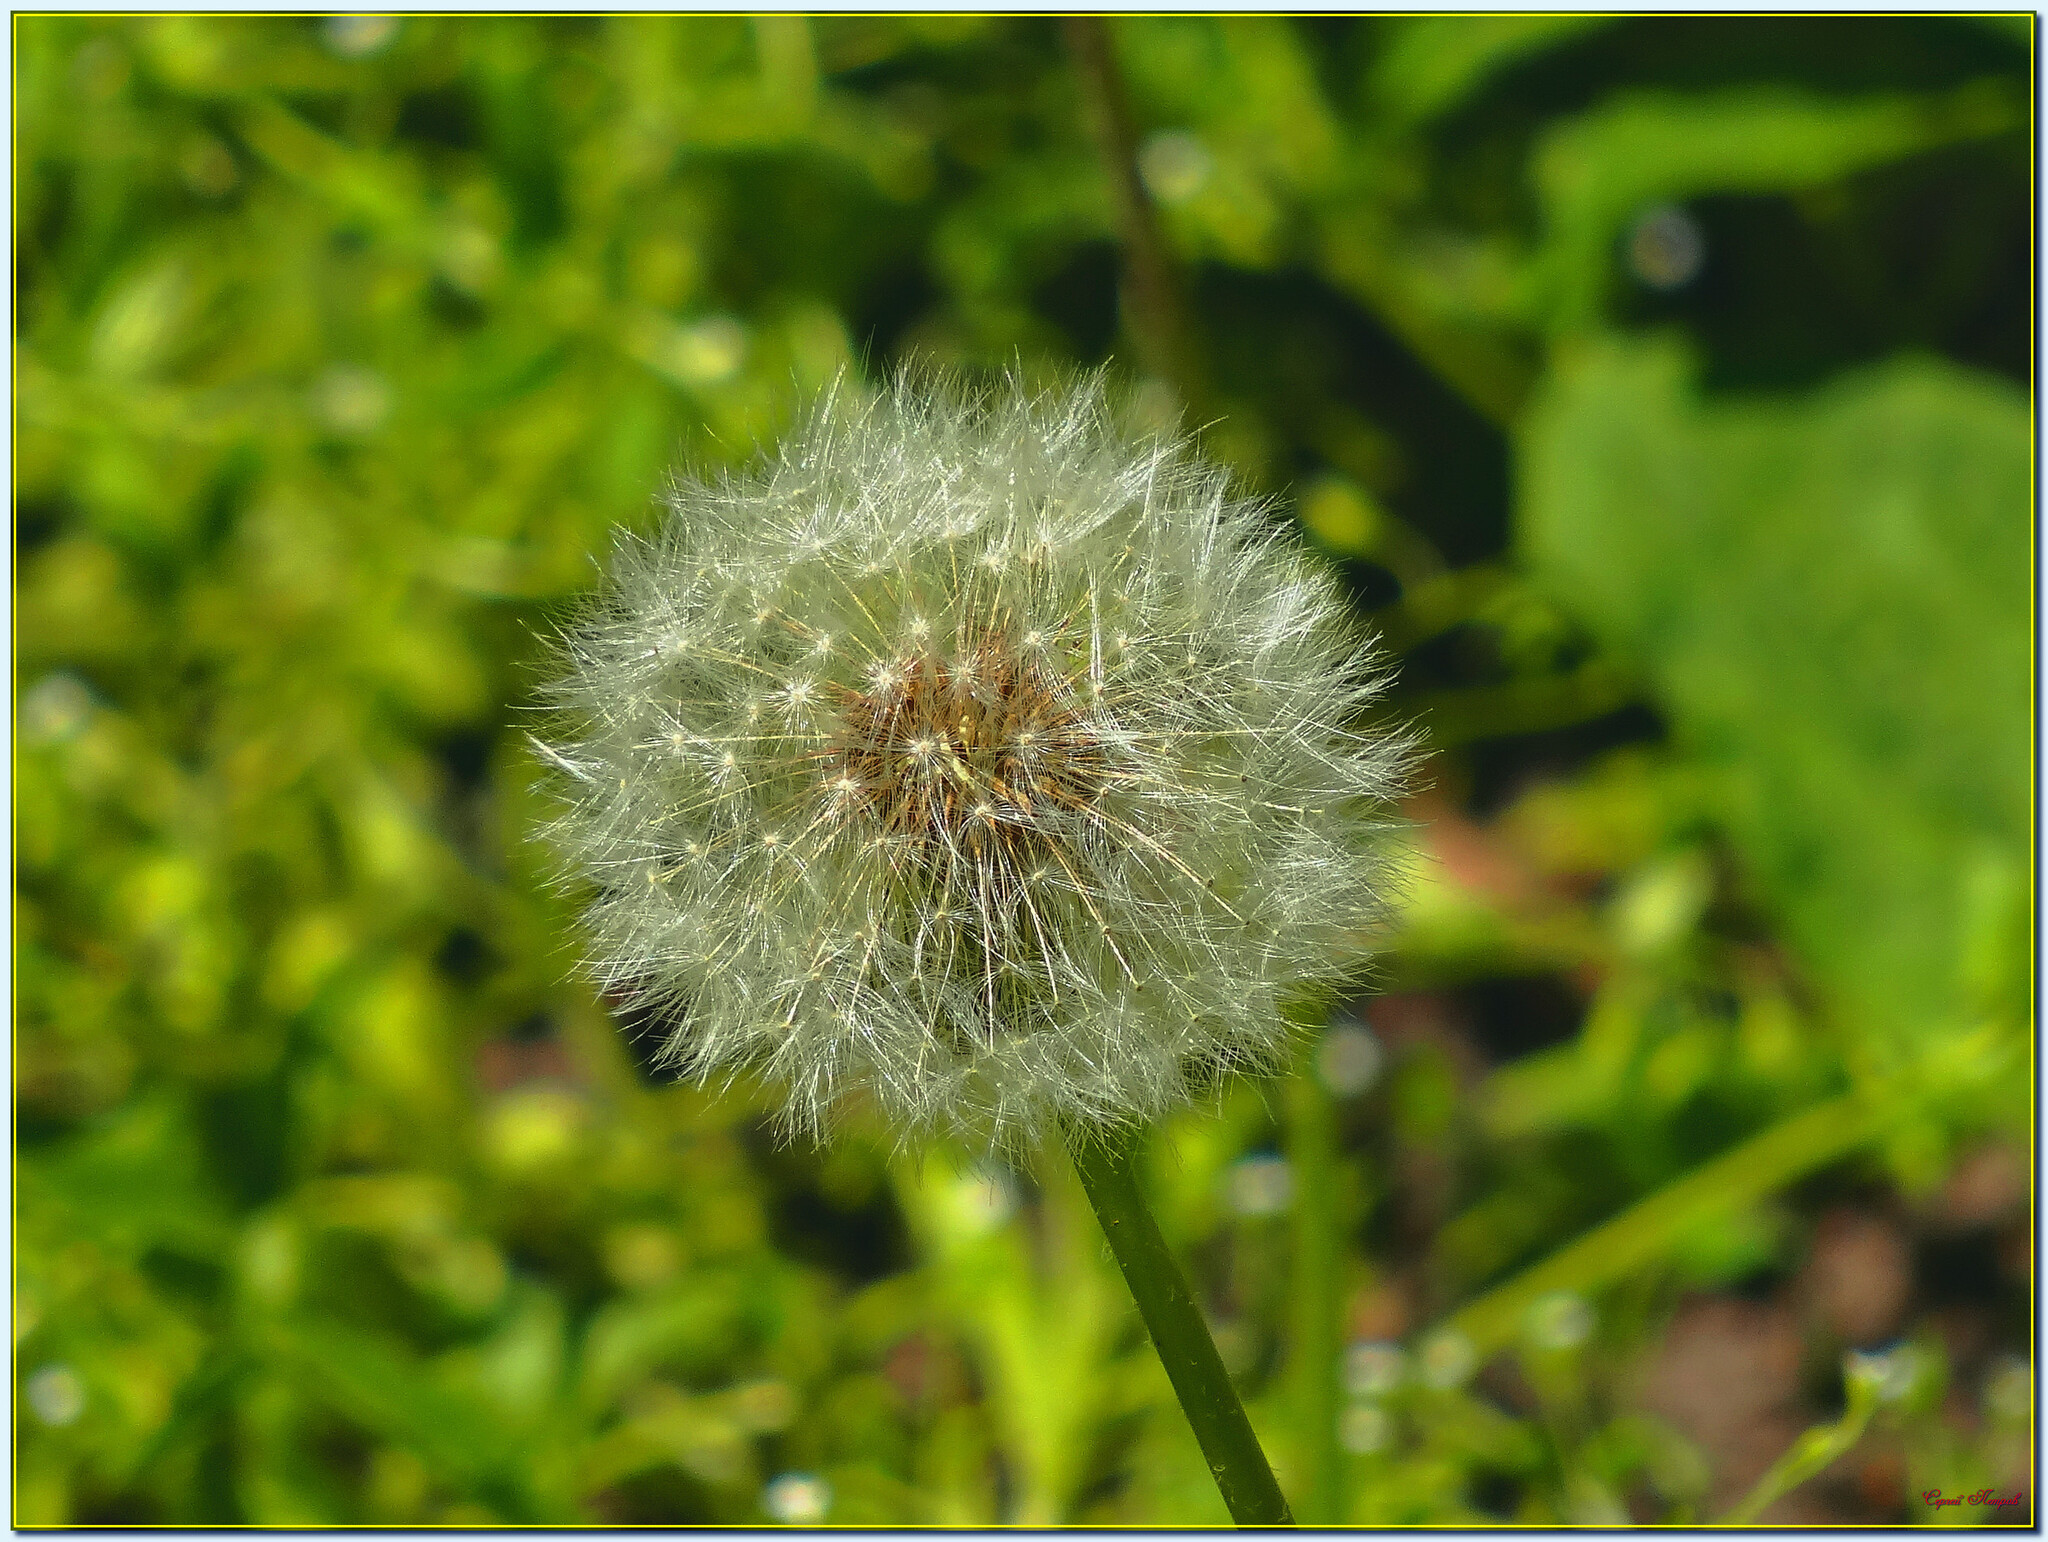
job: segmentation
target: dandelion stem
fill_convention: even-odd
[[[1129,1135],[1070,1135],[1069,1147],[1078,1173],[1231,1516],[1239,1526],[1292,1526],[1292,1515],[1241,1404],[1186,1279],[1167,1246],[1140,1188],[1134,1164],[1136,1142]]]
[[[1336,1116],[1332,1098],[1314,1063],[1315,1040],[1309,1040],[1309,1064],[1288,1080],[1289,1146],[1296,1181],[1294,1266],[1290,1289],[1294,1346],[1291,1365],[1300,1457],[1297,1497],[1302,1501],[1303,1523],[1312,1526],[1340,1524],[1343,1512],[1343,1467],[1338,1435],[1342,1353],[1343,1279]]]

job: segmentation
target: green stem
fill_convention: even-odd
[[[1315,1039],[1310,1039],[1309,1063],[1288,1080],[1290,1153],[1295,1180],[1294,1237],[1292,1290],[1294,1395],[1298,1421],[1303,1524],[1313,1526],[1340,1524],[1343,1516],[1343,1465],[1338,1439],[1342,1347],[1343,1275],[1336,1117],[1332,1099],[1315,1066]]]
[[[1239,1526],[1293,1525],[1293,1517],[1239,1400],[1186,1279],[1167,1246],[1141,1190],[1135,1168],[1135,1142],[1129,1135],[1091,1132],[1069,1136],[1069,1149],[1078,1173],[1231,1516]]]
[[[1112,206],[1124,258],[1123,322],[1147,370],[1174,389],[1183,405],[1201,414],[1207,394],[1205,375],[1178,268],[1137,164],[1137,132],[1107,23],[1100,15],[1069,15],[1062,25],[1109,181]]]
[[[1747,1496],[1715,1524],[1722,1526],[1752,1526],[1769,1505],[1826,1469],[1860,1441],[1878,1404],[1876,1384],[1851,1380],[1845,1412],[1834,1424],[1808,1429],[1762,1477]]]

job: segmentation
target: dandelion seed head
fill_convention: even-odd
[[[1099,380],[1034,395],[1013,380],[984,394],[930,379],[869,397],[840,387],[748,475],[675,483],[656,533],[619,539],[604,582],[571,635],[551,698],[559,730],[538,748],[561,799],[549,829],[566,880],[587,890],[588,971],[607,988],[668,1026],[667,1061],[701,1079],[752,1065],[783,1086],[786,1129],[821,1133],[846,1106],[873,1105],[906,1140],[938,1134],[1022,1146],[1065,1126],[1147,1121],[1203,1095],[1225,1074],[1277,1067],[1289,1049],[1288,1006],[1356,976],[1395,885],[1391,809],[1412,751],[1407,739],[1360,726],[1385,677],[1331,582],[1184,444],[1124,433]]]

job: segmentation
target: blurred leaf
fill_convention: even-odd
[[[178,1099],[160,1095],[128,1104],[53,1152],[38,1153],[38,1161],[23,1164],[19,1197],[23,1226],[46,1238],[83,1238],[137,1253],[151,1246],[168,1246],[203,1257],[218,1256],[233,1235],[225,1211],[209,1182],[195,1131]]]
[[[1986,81],[1943,97],[1877,97],[1830,99],[1783,88],[1754,87],[1709,94],[1627,93],[1548,131],[1533,156],[1533,178],[1543,211],[1544,239],[1533,261],[1533,316],[1562,331],[1594,321],[1612,274],[1611,246],[1627,222],[1657,202],[1713,194],[1790,192],[1815,187],[1922,150],[2009,130],[2022,122],[2022,108],[1999,81]]]
[[[1775,1207],[1754,1205],[1704,1218],[1692,1231],[1679,1239],[1672,1258],[1680,1276],[1690,1288],[1708,1289],[1732,1287],[1766,1269],[1782,1251],[1788,1227],[1784,1213]]]
[[[662,1296],[645,1301],[615,1300],[600,1310],[585,1335],[581,1372],[581,1394],[592,1408],[605,1408],[638,1380],[665,1369],[700,1374],[705,1366],[716,1363],[758,1318],[762,1307],[761,1281],[750,1282],[729,1272],[695,1274]]]
[[[549,1518],[536,1513],[518,1446],[509,1430],[491,1417],[478,1400],[443,1388],[424,1366],[383,1337],[326,1320],[301,1318],[277,1327],[274,1349],[350,1417],[380,1435],[415,1451],[439,1477],[465,1494],[497,1501],[508,1520],[536,1522]]]
[[[2022,13],[1974,14],[1958,17],[1989,29],[2008,42],[2032,49],[2038,24],[2038,13]]]
[[[1975,851],[2020,860],[2028,825],[2029,421],[2024,399],[2007,387],[1948,366],[1909,361],[1862,373],[1801,401],[1700,402],[1675,347],[1605,342],[1568,354],[1533,414],[1523,441],[1521,537],[1543,580],[1619,651],[1644,666],[1687,741],[1722,778],[1717,807],[1790,935],[1832,993],[1843,1020],[1905,1044],[1924,1037],[1964,1009],[1966,878]]]
[[[1521,14],[1469,14],[1410,17],[1396,21],[1392,39],[1371,66],[1372,95],[1397,125],[1418,126],[1459,106],[1498,73],[1617,21],[1616,15],[1525,13]]]

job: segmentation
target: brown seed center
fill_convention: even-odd
[[[985,641],[950,661],[919,653],[878,672],[869,690],[854,693],[841,711],[831,776],[884,831],[916,840],[933,862],[962,854],[974,860],[1005,853],[1021,859],[1072,814],[1085,810],[1104,788],[1103,749],[1065,681],[1003,642]]]

